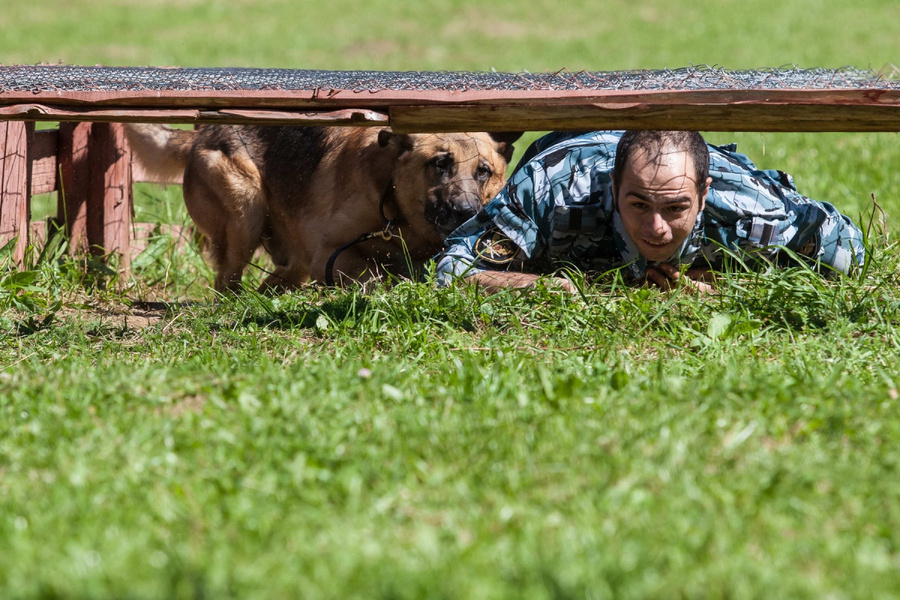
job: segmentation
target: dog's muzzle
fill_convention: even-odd
[[[475,215],[481,207],[480,198],[472,193],[455,197],[449,200],[436,198],[426,204],[425,216],[428,221],[434,224],[435,228],[439,234],[445,237]]]

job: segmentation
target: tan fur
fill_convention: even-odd
[[[154,181],[169,181],[183,174],[188,157],[196,137],[196,131],[175,129],[164,126],[145,124],[127,124],[125,130],[130,146],[134,152],[138,155],[145,170],[151,177],[155,177]]]
[[[392,193],[383,210],[394,223],[391,240],[372,239],[343,250],[335,263],[334,277],[337,282],[362,281],[388,272],[407,277],[440,251],[446,235],[501,190],[512,146],[483,133],[393,135],[389,130],[333,127],[321,129],[321,158],[316,167],[285,162],[284,156],[291,156],[287,138],[267,136],[275,129],[227,126],[200,134],[184,155],[185,136],[160,126],[129,126],[129,139],[139,159],[149,171],[152,165],[184,164],[184,195],[187,208],[198,229],[208,238],[210,258],[216,270],[216,290],[239,290],[243,270],[260,244],[269,252],[276,266],[262,287],[286,290],[309,281],[325,282],[327,262],[338,248],[365,233],[380,231],[386,226],[378,207],[384,191],[393,181]],[[452,169],[441,170],[437,165],[451,156]]]

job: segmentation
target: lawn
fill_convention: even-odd
[[[210,273],[195,248],[161,237],[135,261],[132,278],[117,278],[108,267],[65,259],[61,246],[34,249],[24,272],[0,271],[0,597],[13,599],[162,598],[892,598],[900,596],[900,289],[898,247],[900,137],[895,134],[707,133],[711,142],[736,141],[760,166],[792,172],[802,193],[836,204],[870,231],[871,261],[857,277],[825,280],[805,268],[726,273],[714,298],[623,287],[613,278],[581,287],[576,298],[548,289],[484,296],[466,288],[436,289],[431,280],[339,290],[309,289],[275,298],[249,293],[217,301],[209,290]],[[381,69],[549,70],[659,68],[711,63],[728,68],[882,66],[900,60],[900,6],[890,1],[628,2],[497,1],[322,3],[168,0],[67,3],[37,0],[0,11],[0,64],[37,63]],[[141,185],[135,195],[139,220],[184,224],[180,190]],[[872,219],[872,195],[885,212]]]

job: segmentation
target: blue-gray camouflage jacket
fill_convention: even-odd
[[[605,272],[622,267],[628,281],[642,281],[648,264],[626,233],[614,205],[611,182],[616,146],[622,132],[599,131],[586,133],[556,132],[540,138],[528,149],[503,190],[476,215],[451,234],[437,263],[438,282],[444,286],[455,276],[465,276],[486,270],[512,269],[545,274],[565,265],[589,272]],[[699,213],[695,226],[681,248],[668,262],[674,265],[689,265],[715,268],[721,264],[723,248],[749,252],[775,262],[780,249],[784,247],[845,274],[865,259],[861,230],[829,203],[812,200],[798,193],[789,175],[778,171],[760,170],[744,155],[735,152],[735,145],[721,147],[709,145],[711,183],[704,210]]]

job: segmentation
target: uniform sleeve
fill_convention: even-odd
[[[711,162],[710,175],[713,180],[707,200],[707,213],[710,219],[714,241],[726,247],[759,253],[772,259],[784,262],[788,260],[786,253],[780,253],[778,248],[786,248],[812,262],[826,265],[845,275],[866,259],[861,231],[850,219],[842,214],[831,204],[810,199],[797,191],[790,176],[782,172],[758,170],[746,156],[725,149],[710,147]]]
[[[549,181],[541,163],[533,161],[520,167],[513,175],[499,194],[476,215],[453,232],[445,241],[445,251],[439,256],[436,270],[439,286],[448,286],[454,278],[468,276],[487,270],[498,270],[521,269],[524,262],[543,251],[552,222],[554,205],[549,199]]]
[[[812,200],[796,193],[787,200],[792,206],[790,212],[794,217],[790,227],[786,228],[783,234],[782,245],[800,255],[818,263],[827,265],[844,274],[848,274],[856,267],[862,265],[865,259],[865,250],[861,231],[847,216],[843,215],[831,204]]]

